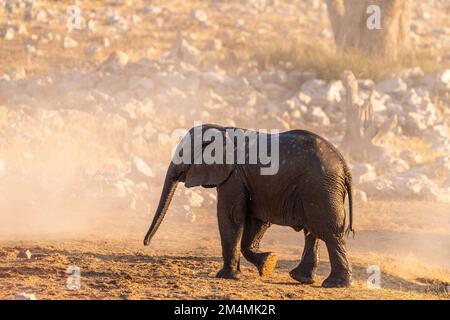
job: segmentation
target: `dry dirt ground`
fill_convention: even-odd
[[[330,271],[325,246],[321,244],[321,262],[316,283],[312,285],[300,285],[290,278],[288,273],[298,262],[303,246],[302,233],[297,233],[289,228],[273,226],[263,240],[262,249],[276,252],[279,258],[277,267],[272,275],[265,279],[259,277],[255,268],[243,259],[243,278],[239,281],[214,279],[214,274],[221,268],[220,243],[214,214],[209,214],[201,221],[194,223],[181,222],[173,213],[167,217],[150,247],[144,247],[141,243],[146,227],[144,222],[116,213],[97,219],[86,234],[49,234],[43,241],[41,236],[16,236],[25,240],[4,240],[0,242],[0,297],[7,298],[20,292],[34,293],[37,299],[375,299],[449,299],[450,269],[450,238],[448,231],[450,224],[450,208],[449,204],[392,202],[370,202],[356,206],[358,231],[354,239],[349,239],[348,243],[354,276],[354,286],[347,289],[324,289],[319,286]],[[81,273],[81,289],[69,290],[67,286],[67,268],[71,265],[79,266]],[[367,268],[374,265],[381,269],[381,289],[371,289],[367,288],[368,273]],[[32,254],[31,259],[18,258],[19,252],[29,249]]]

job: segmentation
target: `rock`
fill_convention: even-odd
[[[23,292],[13,296],[10,296],[8,300],[37,300],[35,294],[29,293],[25,293]]]
[[[268,83],[263,85],[261,89],[264,94],[268,97],[268,99],[278,102],[282,100],[285,100],[288,94],[287,90],[283,86],[273,83]]]
[[[133,189],[134,185],[135,185],[133,181],[129,179],[121,179],[123,180],[116,181],[113,185],[115,189],[115,195],[118,197],[124,197],[128,195],[133,193]]]
[[[210,39],[207,41],[206,48],[209,50],[218,51],[222,50],[223,46],[223,42],[219,39]]]
[[[404,150],[400,152],[400,158],[405,161],[410,165],[415,165],[419,164],[423,162],[423,159],[421,155],[416,152],[412,150]]]
[[[382,156],[376,166],[380,169],[384,175],[396,175],[405,171],[409,170],[409,166],[407,162],[399,158],[390,156],[386,154],[386,155]]]
[[[78,42],[70,37],[69,36],[65,36],[63,39],[62,44],[61,42],[61,47],[65,49],[69,48],[73,48],[78,47]]]
[[[31,259],[32,255],[30,251],[28,249],[26,250],[22,250],[18,253],[17,257],[23,259],[27,259],[27,260]]]
[[[188,189],[185,191],[185,195],[187,198],[187,202],[188,202],[190,207],[195,207],[200,208],[204,202],[204,198],[197,192],[194,191],[190,189]]]
[[[13,40],[15,35],[14,29],[12,28],[8,28],[5,33],[4,35],[4,39],[7,40]]]
[[[397,93],[406,91],[407,87],[406,83],[403,81],[401,77],[397,76],[393,76],[376,85],[376,89],[382,92],[387,93]]]
[[[92,33],[95,33],[96,29],[96,24],[95,20],[90,19],[90,21],[89,19],[86,26],[88,31]]]
[[[365,192],[371,197],[378,198],[382,198],[389,199],[395,197],[394,193],[395,189],[391,180],[383,177],[380,177],[360,185],[359,188]]]
[[[326,126],[330,124],[330,120],[324,111],[319,107],[309,107],[305,116],[307,120],[319,125],[324,126]]]
[[[36,15],[36,21],[42,23],[47,23],[48,21],[48,16],[47,12],[43,10],[39,10],[37,14]]]
[[[155,85],[154,81],[150,78],[143,77],[139,76],[133,76],[129,79],[128,84],[128,88],[131,90],[136,90],[140,89],[147,90],[149,91],[154,89]]]
[[[184,216],[185,221],[192,223],[194,223],[196,220],[196,215],[193,213],[191,211],[189,207],[190,206],[184,206],[185,210],[186,210],[185,217]]]
[[[200,50],[189,44],[185,39],[181,39],[176,45],[175,43],[175,47],[173,51],[174,56],[181,60],[183,60],[189,63],[194,64],[195,64],[199,62]]]
[[[125,66],[126,66],[129,60],[128,55],[125,53],[121,51],[114,51],[114,52],[110,54],[106,60],[102,63],[101,68],[102,71],[111,72],[115,72],[121,69]]]
[[[409,171],[395,178],[394,178],[393,182],[395,190],[395,196],[402,199],[409,199],[424,200],[437,201],[439,197],[439,188],[429,179],[424,175],[411,171]]]
[[[428,125],[427,127],[425,116],[423,114],[416,112],[408,112],[404,118],[404,120],[403,129],[406,134],[414,136],[420,136],[425,129],[427,129]]]
[[[208,22],[208,18],[206,12],[200,9],[197,9],[192,12],[192,14],[193,18],[202,23],[206,23]]]
[[[134,157],[133,159],[133,163],[136,170],[145,177],[147,178],[151,178],[155,176],[151,168],[145,161],[138,157]]]
[[[341,81],[331,81],[326,87],[322,89],[316,90],[312,97],[311,105],[317,105],[323,107],[335,105],[341,102],[342,99],[341,96],[345,91]]]
[[[432,173],[434,177],[445,178],[450,174],[450,156],[438,156],[434,161],[432,165]]]
[[[438,76],[438,81],[437,86],[439,90],[450,90],[450,69],[445,69],[445,70],[441,72]]]
[[[324,89],[327,84],[326,83],[324,80],[313,79],[305,82],[301,87],[300,92],[301,92],[306,95],[311,97],[315,95],[316,92],[322,89]]]
[[[368,201],[366,193],[363,191],[358,189],[354,191],[353,197],[354,201],[359,202],[367,203],[366,202]]]
[[[5,174],[5,163],[1,158],[0,160],[0,177],[3,177]]]
[[[377,176],[375,170],[374,166],[370,164],[360,163],[356,163],[358,164],[353,165],[351,171],[354,183],[358,185],[369,182],[375,180]]]
[[[97,47],[92,45],[88,46],[87,45],[84,49],[84,54],[88,56],[91,56],[97,52]]]

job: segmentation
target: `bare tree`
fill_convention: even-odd
[[[379,156],[379,147],[374,144],[396,126],[397,122],[396,114],[382,123],[375,123],[372,100],[373,91],[367,101],[362,104],[359,102],[358,91],[358,83],[354,75],[351,71],[344,71],[341,77],[341,80],[346,90],[346,97],[343,101],[345,110],[346,124],[346,130],[341,147],[349,155],[354,159],[358,161],[367,161],[375,157]]]
[[[372,54],[379,55],[385,58],[397,59],[400,53],[409,48],[410,15],[410,0],[326,0],[329,18],[333,29],[336,46],[340,50],[357,49]],[[380,23],[380,28],[369,28],[366,21],[371,18],[371,8],[379,8],[381,25]]]

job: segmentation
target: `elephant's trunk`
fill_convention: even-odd
[[[172,198],[175,192],[178,181],[174,176],[174,168],[172,163],[167,172],[159,203],[157,210],[155,214],[151,225],[144,239],[144,245],[148,245],[162,222],[170,204]]]

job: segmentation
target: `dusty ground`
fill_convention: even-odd
[[[303,246],[302,234],[291,229],[273,226],[263,240],[263,249],[277,252],[279,259],[278,266],[270,278],[262,279],[258,276],[256,269],[244,260],[243,266],[244,278],[240,281],[220,280],[213,278],[221,265],[219,237],[215,218],[211,213],[206,220],[195,223],[179,222],[175,214],[168,216],[150,247],[144,247],[141,243],[146,227],[145,223],[119,213],[112,215],[100,225],[93,223],[89,233],[83,235],[55,233],[43,240],[38,236],[16,234],[18,238],[25,237],[25,241],[2,241],[0,251],[0,297],[7,297],[21,292],[34,293],[37,299],[278,299],[449,299],[448,287],[450,280],[450,237],[448,233],[450,213],[448,204],[389,202],[373,202],[356,207],[358,232],[354,239],[349,239],[350,258],[353,266],[354,286],[348,289],[324,289],[319,286],[330,271],[324,243],[321,244],[322,262],[319,269],[317,283],[310,285],[300,285],[290,278],[288,273],[298,262]],[[68,291],[66,284],[68,276],[65,271],[71,265],[79,266],[81,271],[81,289]],[[380,289],[368,289],[367,284],[368,275],[367,268],[376,264],[382,272]],[[31,259],[17,258],[18,252],[28,249],[33,254]],[[433,219],[426,218],[432,211]]]

